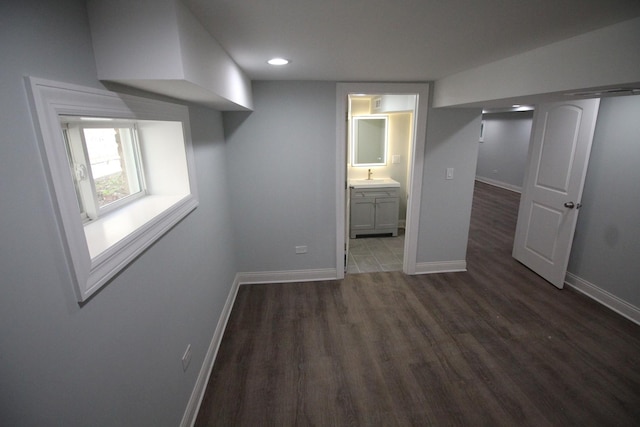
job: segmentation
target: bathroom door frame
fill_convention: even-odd
[[[336,90],[336,240],[336,273],[337,279],[343,279],[345,274],[346,228],[346,193],[347,189],[346,152],[348,121],[348,96],[354,94],[416,94],[416,104],[413,123],[413,140],[411,146],[411,160],[409,164],[409,176],[406,225],[405,232],[405,241],[403,261],[403,273],[408,274],[416,274],[418,235],[422,188],[422,184],[426,138],[426,129],[429,95],[429,83],[337,83]]]

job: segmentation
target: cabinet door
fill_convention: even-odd
[[[371,230],[375,228],[375,203],[376,199],[372,197],[363,197],[351,200],[351,231],[366,230]]]
[[[376,201],[375,224],[376,229],[396,229],[398,225],[399,197],[390,197],[388,198],[377,198]]]

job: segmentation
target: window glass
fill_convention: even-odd
[[[142,171],[140,149],[135,121],[111,119],[96,117],[85,117],[61,116],[60,120],[80,211],[83,221],[95,220],[108,212],[134,200],[145,193],[144,177]],[[105,121],[113,122],[113,125],[104,125]]]
[[[137,193],[141,191],[132,128],[84,128],[83,132],[90,166],[95,188],[98,207],[101,208],[111,203]]]

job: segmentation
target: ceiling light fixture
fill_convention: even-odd
[[[273,58],[267,61],[267,62],[269,65],[280,66],[289,64],[291,61],[287,59],[281,58]]]

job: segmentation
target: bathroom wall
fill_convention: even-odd
[[[352,167],[349,155],[348,177],[352,179],[360,179],[367,178],[368,169],[371,169],[373,173],[372,177],[389,177],[399,182],[401,186],[400,191],[399,224],[404,225],[406,217],[407,201],[408,176],[411,142],[413,138],[413,112],[392,112],[384,113],[389,119],[388,124],[389,128],[388,139],[387,165],[383,166],[365,167]],[[371,98],[367,97],[362,99],[354,96],[351,101],[351,110],[352,116],[375,114],[371,107]],[[399,156],[398,163],[392,163],[393,155]]]
[[[84,0],[25,0],[0,3],[0,93],[0,128],[3,134],[0,150],[0,426],[89,426],[179,426],[237,270],[227,193],[225,146],[220,112],[204,108],[189,107],[200,205],[124,270],[83,306],[77,304],[65,261],[31,115],[23,78],[27,75],[98,88],[102,86],[97,79]],[[193,347],[190,369],[183,373],[181,358],[188,344]]]
[[[511,112],[483,114],[482,120],[484,125],[483,141],[479,143],[476,176],[478,180],[521,192],[526,165],[533,115],[533,110],[525,112]]]

